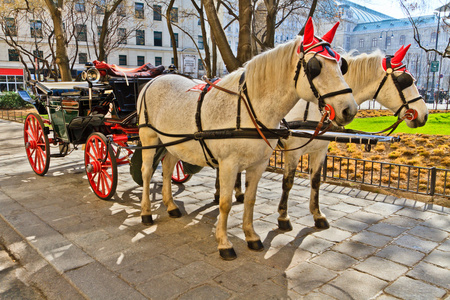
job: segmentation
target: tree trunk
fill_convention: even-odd
[[[55,50],[56,58],[56,62],[59,68],[61,76],[61,81],[72,81],[71,70],[70,70],[68,54],[67,53],[67,46],[64,34],[62,18],[63,0],[60,0],[56,3],[51,0],[45,0],[46,5],[51,15],[54,27],[56,43],[56,52]]]
[[[266,8],[267,12],[266,19],[266,35],[264,40],[263,43],[265,49],[262,50],[264,50],[273,48],[274,46],[275,27],[276,23],[277,3],[275,0],[266,0],[264,1]]]
[[[171,12],[173,7],[174,1],[175,0],[170,0],[166,13],[166,20],[172,45],[173,55],[173,63],[178,70],[178,61],[177,48],[176,41],[171,22]]]
[[[213,0],[202,0],[204,5],[206,14],[214,37],[220,52],[223,60],[227,68],[228,72],[231,72],[242,66],[242,62],[239,61],[234,55],[231,49],[223,29],[216,12]]]
[[[310,16],[312,18],[314,14],[317,5],[317,1],[319,0],[313,0],[313,2],[312,2],[308,17],[307,18],[308,20]],[[307,24],[305,24],[300,31],[298,35],[302,36],[304,35],[305,25]]]
[[[239,40],[237,52],[237,60],[242,64],[249,60],[252,56],[251,37],[251,28],[252,12],[253,14],[251,0],[239,0]]]

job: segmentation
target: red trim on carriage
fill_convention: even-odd
[[[163,73],[164,69],[164,66],[158,66],[156,67],[149,63],[148,63],[137,68],[126,68],[120,67],[114,64],[107,64],[107,62],[94,60],[93,63],[95,67],[99,70],[101,75],[103,76],[107,75],[119,77],[129,77],[150,78],[155,77]]]

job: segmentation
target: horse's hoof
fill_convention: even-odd
[[[330,226],[327,220],[325,219],[319,219],[315,220],[315,227],[319,229],[328,229]]]
[[[293,230],[293,228],[291,224],[290,220],[278,220],[278,226],[280,230],[285,231],[289,231]]]
[[[152,215],[142,215],[141,218],[143,224],[146,225],[152,225],[154,223],[152,217]]]
[[[237,257],[236,253],[233,248],[228,248],[230,249],[219,249],[220,257],[223,259],[228,261],[236,259]]]
[[[259,240],[255,241],[247,241],[248,247],[249,249],[260,252],[261,251],[263,251],[264,247],[261,241]]]
[[[219,204],[220,195],[214,195],[214,203]]]
[[[176,208],[176,209],[169,211],[168,212],[169,216],[172,218],[180,218],[182,215],[181,210],[180,212],[179,208]]]
[[[244,203],[244,194],[242,194],[236,197],[236,202],[243,203]]]

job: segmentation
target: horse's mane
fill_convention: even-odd
[[[364,53],[354,56],[352,51],[341,56],[346,59],[348,63],[349,70],[351,70],[346,77],[346,81],[350,82],[359,81],[359,86],[363,86],[368,83],[381,76],[382,68],[381,69],[382,59],[386,56],[378,49],[373,52],[369,54]],[[380,72],[380,74],[377,73]]]
[[[299,45],[301,38],[297,36],[297,38],[289,42],[276,46],[275,48],[255,56],[250,60],[244,64],[244,66],[224,77],[221,83],[225,87],[235,90],[238,85],[238,82],[243,71],[247,74],[245,76],[247,83],[250,94],[255,94],[255,92],[262,92],[266,89],[271,89],[273,85],[277,85],[280,80],[284,80],[283,76],[290,75],[292,70],[292,56],[297,46]],[[269,78],[276,80],[266,80]]]

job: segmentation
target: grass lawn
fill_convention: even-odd
[[[425,126],[418,128],[411,128],[407,127],[406,123],[402,122],[394,132],[395,133],[421,134],[436,135],[450,135],[450,113],[438,113],[434,114],[428,114],[428,120]],[[374,132],[382,130],[393,124],[398,119],[393,116],[381,116],[383,117],[361,118],[357,118],[348,125],[345,128],[359,130],[370,132]]]

